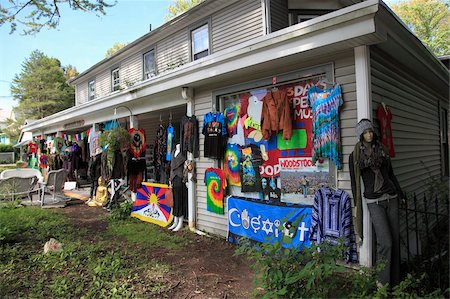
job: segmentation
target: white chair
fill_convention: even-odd
[[[39,184],[44,182],[44,178],[42,174],[38,169],[26,168],[15,168],[17,169],[12,169],[4,170],[4,171],[0,173],[0,179],[4,179],[12,177],[19,177],[26,178],[36,176],[38,180]]]
[[[41,202],[41,206],[44,206],[45,194],[48,193],[52,195],[51,199],[53,204],[58,201],[65,201],[66,197],[62,190],[67,177],[68,173],[64,168],[59,170],[53,170],[48,173],[47,181],[41,184],[44,186],[44,192],[42,192]]]

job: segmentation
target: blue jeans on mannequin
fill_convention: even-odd
[[[399,230],[398,207],[398,198],[392,198],[379,201],[375,203],[368,203],[367,205],[371,216],[371,220],[375,231],[377,244],[377,262],[381,261],[385,263],[385,267],[379,274],[379,280],[384,286],[387,282],[391,288],[400,282],[400,253]]]

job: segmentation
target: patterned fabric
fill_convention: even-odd
[[[232,106],[234,107],[226,108],[224,112],[225,119],[225,123],[227,127],[228,135],[229,137],[233,137],[237,132],[237,131],[239,120],[240,107],[238,106]]]
[[[315,193],[313,211],[312,211],[311,234],[310,239],[318,244],[325,242],[329,242],[333,244],[337,244],[339,238],[343,238],[347,250],[344,254],[347,262],[358,262],[354,230],[352,222],[351,201],[348,193],[343,190],[339,189],[334,192],[329,188],[321,188]]]
[[[207,187],[207,210],[219,214],[224,214],[224,204],[223,202],[224,190],[226,187],[226,181],[224,171],[221,169],[211,168],[207,168],[205,174],[204,181]]]
[[[225,150],[224,168],[225,174],[229,185],[237,186],[241,186],[240,174],[239,172],[240,166],[240,162],[241,154],[238,146],[234,144],[227,144],[226,151]]]
[[[308,105],[312,107],[313,119],[313,136],[312,159],[313,163],[315,163],[317,159],[327,157],[336,164],[337,169],[342,169],[341,158],[340,130],[339,127],[339,108],[343,103],[340,84],[336,84],[335,86],[327,89],[321,89],[316,86],[311,87],[308,92],[307,101]]]
[[[210,112],[205,115],[203,125],[202,132],[205,136],[204,147],[204,156],[215,159],[222,159],[224,154],[224,149],[225,145],[224,142],[227,131],[224,119],[224,115],[220,112],[214,113]]]
[[[187,151],[192,153],[195,159],[199,157],[199,128],[198,121],[195,115],[193,115],[190,117],[184,115],[181,120],[180,141],[182,151],[186,154]]]
[[[145,152],[146,147],[145,134],[144,130],[142,129],[130,128],[128,131],[131,137],[131,143],[129,148],[134,158],[138,158],[142,156]]]
[[[167,129],[167,138],[166,155],[166,159],[167,161],[171,161],[172,157],[173,146],[174,130],[173,126],[171,125],[169,125]]]
[[[256,145],[252,144],[246,147],[242,148],[241,163],[240,162],[241,176],[241,192],[262,192],[262,187],[260,173],[260,167],[262,164],[262,158],[260,149]]]
[[[383,106],[384,105],[380,105],[377,110],[377,118],[380,124],[380,131],[381,143],[389,150],[389,154],[391,158],[395,157],[395,151],[393,142],[392,129],[391,123],[392,121],[392,114],[391,110],[387,105],[385,109]]]

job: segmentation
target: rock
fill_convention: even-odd
[[[55,239],[54,238],[50,238],[50,240],[45,243],[44,248],[44,253],[53,252],[63,251],[62,250],[62,244]]]

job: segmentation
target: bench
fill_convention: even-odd
[[[35,175],[30,177],[9,177],[4,179],[0,179],[0,200],[10,200],[12,201],[26,197],[32,202],[32,195],[34,192],[38,192],[40,197],[40,188],[38,183],[38,179]]]

